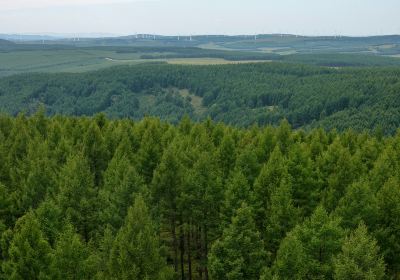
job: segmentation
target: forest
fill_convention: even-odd
[[[215,121],[242,127],[249,127],[253,125],[277,125],[283,118],[287,119],[293,128],[303,128],[307,130],[319,127],[344,131],[351,128],[357,132],[382,130],[384,134],[395,134],[400,124],[400,71],[398,67],[325,67],[291,63],[271,62],[228,65],[170,65],[158,63],[130,66],[120,66],[92,72],[71,74],[65,73],[51,74],[47,73],[35,74],[29,73],[7,77],[0,79],[0,111],[15,116],[21,111],[32,115],[39,107],[44,106],[48,115],[92,116],[102,112],[111,118],[127,117],[138,121],[145,116],[155,116],[175,124],[179,122],[185,114],[196,120],[204,120],[209,117]],[[303,59],[319,60],[318,56]]]
[[[400,133],[385,136],[382,132],[364,133],[328,131],[318,128],[309,130],[293,129],[285,119],[277,126],[239,128],[206,119],[197,123],[185,117],[175,124],[148,117],[138,121],[126,118],[109,120],[104,113],[90,117],[46,116],[43,108],[31,115],[0,116],[0,279],[188,279],[209,280],[330,279],[400,279],[400,150]]]

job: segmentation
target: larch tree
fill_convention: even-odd
[[[293,205],[292,192],[292,188],[290,178],[285,178],[281,180],[279,187],[272,191],[271,198],[270,207],[268,208],[266,224],[265,242],[267,251],[272,255],[272,259],[275,259],[276,251],[277,251],[282,240],[291,229],[299,222],[300,217],[299,209]]]
[[[274,190],[279,187],[282,179],[284,178],[288,179],[288,172],[286,164],[286,160],[280,149],[277,145],[271,154],[271,155],[268,161],[261,170],[259,175],[256,180],[254,184],[254,200],[253,205],[255,212],[256,221],[259,232],[264,232],[266,227],[266,222],[268,209],[270,206],[271,195]]]
[[[160,163],[155,170],[152,182],[151,183],[151,192],[153,201],[157,206],[156,211],[162,215],[166,220],[165,222],[168,226],[172,236],[174,268],[177,273],[178,269],[178,246],[177,227],[179,218],[178,205],[178,199],[183,183],[182,165],[178,158],[176,146],[172,145],[166,149]]]
[[[378,219],[375,231],[375,234],[384,257],[387,264],[388,272],[394,277],[398,277],[400,273],[400,258],[399,260],[400,252],[400,180],[397,178],[390,178],[377,193],[378,211]]]
[[[103,175],[104,184],[99,193],[99,198],[101,206],[100,219],[103,227],[107,226],[107,224],[111,225],[114,229],[118,229],[122,225],[127,213],[127,209],[131,206],[134,200],[134,195],[143,190],[143,180],[126,156],[114,156]]]
[[[65,165],[62,169],[59,176],[59,191],[57,197],[57,201],[58,205],[65,215],[65,217],[72,222],[79,233],[84,237],[85,241],[89,240],[94,231],[98,227],[97,196],[97,191],[94,185],[94,176],[91,172],[90,166],[86,158],[80,153],[70,156]]]
[[[90,268],[88,261],[89,255],[89,251],[82,239],[76,232],[72,224],[67,221],[62,231],[59,235],[55,243],[55,249],[50,267],[52,279],[67,280],[90,279],[94,274],[94,270]]]
[[[161,280],[172,279],[172,274],[160,252],[160,246],[157,235],[146,205],[142,197],[136,197],[133,207],[129,208],[125,223],[118,232],[111,251],[109,262],[109,275],[110,279],[135,279],[140,280],[159,279]]]
[[[238,209],[235,217],[233,217],[231,223],[224,231],[221,238],[215,242],[211,249],[209,257],[209,268],[212,279],[218,280],[222,279],[233,280],[245,279],[252,280],[258,280],[262,270],[266,263],[266,253],[264,250],[264,246],[259,233],[256,228],[250,207],[245,203]]]
[[[369,183],[365,181],[361,181],[352,184],[348,187],[344,196],[340,199],[337,207],[334,213],[342,218],[342,226],[345,228],[354,229],[363,221],[369,226],[374,227],[378,221],[378,206],[376,197],[374,192],[371,188]]]
[[[384,279],[385,275],[385,266],[382,255],[380,256],[376,240],[369,235],[365,224],[361,223],[355,231],[350,234],[345,240],[342,247],[342,251],[334,258],[334,280],[358,280],[362,279],[369,280],[369,279],[380,280]]]
[[[333,258],[341,249],[344,232],[340,225],[340,219],[329,216],[323,206],[318,206],[311,217],[295,227],[282,242],[278,251],[276,259],[273,267],[274,273],[283,279],[301,279],[304,277],[314,279],[328,279],[332,278],[333,272],[332,266]],[[298,273],[293,273],[293,267],[299,267]],[[292,252],[292,247],[297,249]]]
[[[17,280],[32,279],[49,279],[49,268],[52,258],[52,249],[42,232],[38,221],[33,212],[29,212],[18,220],[12,232],[13,234],[8,250],[8,257],[2,265],[2,268],[5,279]]]
[[[247,179],[239,169],[237,172],[233,172],[227,180],[225,186],[224,199],[221,208],[221,216],[222,222],[221,226],[224,227],[230,223],[232,217],[236,215],[236,211],[240,208],[243,202],[244,202],[250,205],[251,201],[251,190]]]
[[[222,174],[225,179],[228,178],[229,174],[233,168],[235,163],[236,157],[235,143],[231,135],[227,134],[225,134],[217,150],[217,156],[219,165],[222,171]]]

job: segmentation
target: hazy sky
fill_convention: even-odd
[[[266,33],[286,33],[312,35],[324,34],[365,35],[400,34],[400,0],[0,0],[0,33],[104,33],[123,34],[146,33],[169,34],[243,34]]]

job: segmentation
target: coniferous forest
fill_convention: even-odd
[[[366,131],[383,130],[385,134],[394,134],[400,125],[400,72],[398,67],[325,67],[300,64],[276,63],[255,63],[235,65],[207,65],[203,66],[154,64],[115,67],[93,72],[69,74],[65,73],[51,74],[47,73],[37,74],[29,73],[7,77],[0,79],[0,111],[16,116],[19,112],[34,113],[41,104],[45,106],[49,115],[91,116],[101,112],[112,118],[128,117],[139,121],[145,116],[155,116],[175,124],[186,114],[194,120],[203,120],[210,117],[214,120],[237,126],[246,127],[255,124],[262,126],[279,124],[280,120],[286,118],[293,127],[306,129],[320,127],[330,130],[334,128],[343,131],[350,128],[360,132]]]
[[[234,127],[207,119],[195,123],[186,117],[174,125],[152,117],[137,121],[127,119],[111,120],[100,114],[90,117],[45,116],[43,110],[32,115],[0,116],[0,225],[1,279],[194,279],[227,280],[313,279],[400,279],[400,133],[387,136],[381,131],[364,133],[293,129],[286,120],[275,127]]]

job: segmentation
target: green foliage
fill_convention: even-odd
[[[365,225],[361,223],[357,229],[345,240],[342,247],[342,252],[334,259],[334,279],[339,280],[364,279],[372,279],[377,280],[384,279],[385,273],[385,265],[383,259],[379,254],[379,249],[375,240],[369,236]]]
[[[281,63],[259,63],[255,64],[192,66],[155,64],[128,66],[81,74],[36,74],[14,76],[0,79],[0,112],[5,112],[15,115],[21,112],[33,113],[43,103],[49,115],[61,114],[78,116],[95,114],[101,112],[113,117],[140,119],[146,116],[154,116],[176,123],[186,114],[195,120],[203,120],[210,116],[213,120],[241,126],[278,124],[285,118],[295,128],[320,127],[342,131],[350,128],[359,131],[380,129],[386,134],[394,134],[400,124],[399,105],[396,94],[399,90],[399,70],[391,67],[337,69],[333,68]],[[104,156],[97,159],[101,167],[104,160]],[[92,133],[93,127],[86,133]],[[97,148],[101,151],[101,142]],[[284,141],[291,140],[280,137]]]
[[[116,229],[120,228],[125,218],[128,209],[133,202],[134,193],[141,191],[143,187],[143,180],[138,174],[136,170],[125,156],[120,157],[116,155],[110,162],[103,176],[104,184],[99,193],[99,197],[102,210],[99,219],[103,225],[110,225]]]
[[[232,217],[236,215],[236,211],[241,207],[242,203],[246,203],[248,206],[251,202],[251,192],[250,187],[246,178],[240,171],[235,172],[231,174],[226,183],[226,189],[224,195],[224,199],[221,211],[222,219],[224,222],[224,227],[231,221]]]
[[[267,220],[267,213],[270,206],[271,199],[271,195],[279,186],[284,178],[288,183],[289,179],[285,159],[281,152],[280,148],[277,145],[269,157],[267,164],[265,164],[261,170],[259,175],[254,184],[254,205],[255,209],[256,221],[260,231],[265,230],[266,226],[265,224]]]
[[[294,207],[292,199],[292,187],[290,181],[286,178],[281,180],[280,185],[272,192],[271,197],[270,206],[267,212],[266,231],[266,246],[267,250],[271,253],[274,259],[277,251],[282,240],[286,235],[299,221],[299,209]]]
[[[57,198],[57,202],[61,210],[64,212],[67,219],[71,221],[77,229],[79,233],[84,236],[85,240],[89,240],[89,236],[93,233],[97,225],[98,216],[97,209],[96,190],[94,186],[94,177],[91,171],[89,163],[83,155],[79,154],[70,157],[60,173],[59,186],[59,192]]]
[[[12,238],[9,245],[7,256],[7,258],[2,265],[3,275],[8,279],[22,280],[25,279],[48,279],[49,272],[49,268],[52,258],[52,249],[41,231],[39,222],[33,213],[29,212],[18,220],[12,232]]]
[[[385,260],[392,275],[398,276],[400,271],[400,262],[399,258],[400,250],[400,181],[396,178],[391,178],[379,191],[377,195],[378,205],[379,209],[378,214],[378,221],[376,227],[376,236],[379,242],[379,245],[382,249]]]
[[[315,279],[331,279],[333,274],[333,268],[332,266],[333,258],[339,251],[341,247],[344,234],[343,230],[340,226],[340,220],[330,217],[327,213],[324,208],[320,206],[315,211],[311,217],[305,221],[302,225],[298,225],[282,242],[277,254],[276,261],[273,268],[278,277],[285,279],[302,279],[306,278]]]
[[[342,218],[342,225],[346,228],[355,228],[362,222],[371,227],[374,227],[378,221],[378,206],[377,201],[375,195],[370,186],[368,182],[362,181],[353,184],[347,188],[346,193],[340,200],[335,212]]]
[[[381,259],[375,248],[379,247],[385,268],[384,278],[395,279],[400,275],[400,233],[399,135],[391,136],[364,133],[315,130],[307,131],[293,130],[285,120],[279,127],[252,127],[248,129],[237,128],[207,120],[201,123],[191,122],[188,116],[178,126],[150,117],[138,122],[127,119],[111,120],[102,114],[92,118],[58,116],[47,118],[43,112],[30,116],[0,116],[0,279],[193,279],[332,279],[336,276],[358,271],[367,273],[366,266],[374,270],[375,279],[380,277]],[[356,228],[360,222],[367,225],[370,236]],[[370,256],[376,256],[376,263],[372,263]]]
[[[160,246],[154,230],[154,226],[151,220],[146,206],[141,195],[135,199],[134,205],[129,210],[125,223],[120,229],[116,237],[111,251],[109,263],[109,275],[110,279],[136,279],[140,280],[153,279],[171,279],[171,273],[160,254]]]
[[[53,256],[53,260],[50,267],[51,273],[51,279],[66,279],[70,280],[85,279],[90,279],[94,272],[93,268],[91,271],[88,264],[89,252],[88,248],[86,248],[86,244],[82,241],[80,236],[76,233],[73,224],[67,223],[62,232],[57,239],[55,244],[55,248]]]
[[[263,248],[263,244],[252,217],[251,208],[244,203],[237,211],[237,215],[232,218],[232,222],[224,231],[220,240],[216,241],[211,250],[209,258],[209,266],[212,279],[224,279],[233,280],[246,279],[253,280],[258,279],[262,268],[266,262],[266,254]]]

